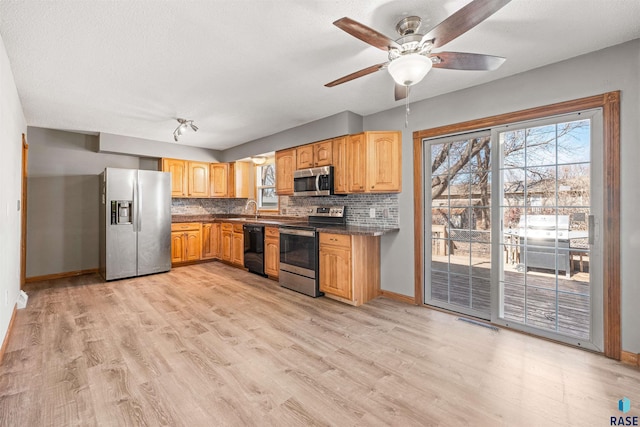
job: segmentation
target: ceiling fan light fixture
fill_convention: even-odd
[[[393,60],[388,66],[389,73],[397,84],[405,86],[411,86],[420,82],[427,74],[431,69],[433,64],[430,58],[416,53],[403,55]]]

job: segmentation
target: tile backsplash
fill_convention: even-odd
[[[353,225],[371,226],[392,227],[399,227],[399,207],[397,194],[349,194],[351,195],[339,196],[305,197],[301,196],[280,196],[279,200],[280,208],[280,214],[285,215],[308,215],[307,208],[311,206],[346,206],[347,212],[347,223]],[[370,214],[371,208],[375,208],[375,217],[371,219]]]
[[[389,227],[399,227],[399,207],[397,194],[353,194],[342,196],[325,196],[319,197],[279,196],[279,214],[287,216],[308,216],[308,208],[312,206],[347,206],[347,223],[353,225]],[[173,198],[171,211],[173,215],[239,214],[237,215],[252,213],[244,210],[247,199],[205,199]],[[370,217],[371,208],[375,208],[375,218]]]

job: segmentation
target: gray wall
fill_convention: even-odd
[[[399,198],[401,231],[382,238],[382,289],[405,295],[414,296],[414,263],[413,180],[413,148],[412,133],[416,131],[578,98],[621,90],[621,176],[622,212],[621,216],[622,312],[622,334],[623,350],[640,353],[640,287],[638,283],[640,268],[637,258],[640,251],[640,223],[636,214],[640,209],[640,192],[636,189],[640,178],[638,163],[640,156],[640,110],[640,39],[483,85],[412,104],[408,128],[403,129],[403,191]],[[404,107],[364,117],[364,130],[387,129],[401,129],[405,123]],[[427,77],[422,84],[429,84]]]
[[[4,342],[20,289],[20,260],[21,232],[21,213],[17,206],[21,196],[21,182],[22,134],[27,132],[26,122],[4,44],[0,36],[0,149],[2,154],[0,158],[0,297],[0,347]]]
[[[293,128],[228,149],[222,152],[222,162],[229,162],[255,155],[301,145],[348,134],[354,134],[362,132],[363,118],[355,113],[346,111],[322,119]]]
[[[98,192],[99,186],[98,175],[107,167],[140,168],[139,157],[98,153],[98,137],[89,135],[39,128],[28,127],[28,133],[30,148],[28,188],[27,277],[98,268]]]
[[[99,138],[99,147],[97,151],[104,153],[122,154],[138,156],[138,157],[159,158],[164,157],[207,162],[219,162],[221,157],[221,152],[219,151],[179,144],[174,144],[165,142],[105,133],[100,133]]]

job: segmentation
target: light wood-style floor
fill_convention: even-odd
[[[457,320],[455,316],[382,298],[357,308],[324,298],[313,299],[279,287],[276,283],[216,262],[174,269],[169,273],[103,284],[96,275],[50,282],[51,288],[30,292],[27,309],[19,310],[0,372],[0,426],[136,425],[233,426],[252,425],[311,425],[366,426],[389,425],[567,426],[609,425],[609,417],[619,415],[616,401],[626,395],[632,402],[631,416],[640,414],[640,371],[595,354],[505,330],[496,331]]]

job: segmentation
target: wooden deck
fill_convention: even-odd
[[[557,277],[557,284],[555,275],[543,270],[518,271],[514,266],[509,264],[505,268],[504,295],[504,319],[516,322],[580,339],[588,339],[590,335],[590,319],[589,274],[580,272],[573,274],[569,280],[562,274]],[[432,265],[432,298],[437,300],[475,309],[488,314],[490,310],[490,261],[477,258],[473,267],[472,287],[469,283],[469,258],[461,256],[444,257],[434,255]],[[451,264],[446,262],[451,258]],[[450,271],[446,272],[449,265]]]

